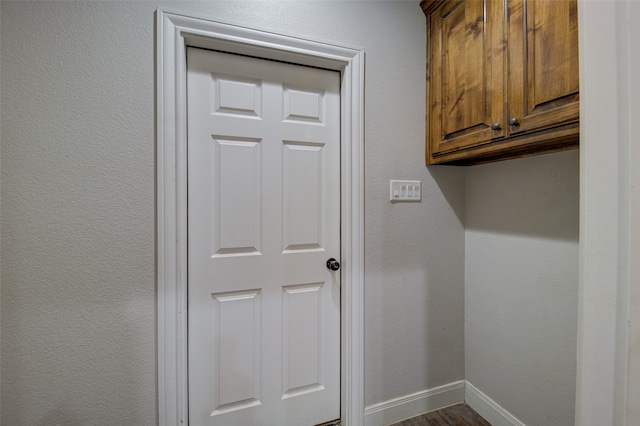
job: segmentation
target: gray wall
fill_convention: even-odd
[[[154,12],[159,2],[0,2],[1,15],[1,243],[1,403],[2,423],[15,425],[152,424],[156,422],[154,172]],[[416,1],[366,2],[214,2],[177,2],[160,4],[168,9],[301,36],[364,47],[366,51],[366,164],[365,403],[369,405],[464,378],[464,206],[464,170],[445,168],[428,170],[423,166],[425,30],[424,17]],[[422,179],[424,201],[419,204],[389,204],[388,179]]]
[[[461,169],[424,166],[424,18],[416,1],[364,2],[104,2],[0,2],[0,6],[1,110],[1,243],[0,331],[1,421],[17,425],[152,424],[156,422],[154,172],[154,10],[158,7],[311,38],[359,46],[366,48],[365,270],[365,405],[374,404],[465,378],[465,341],[467,379],[527,424],[572,424],[573,415],[577,282],[578,159],[576,151]],[[389,204],[388,179],[421,179],[424,199],[420,204]]]
[[[579,151],[565,152],[472,167],[466,170],[466,223],[465,323],[466,377],[469,382],[527,425],[564,426],[574,424],[578,284]]]

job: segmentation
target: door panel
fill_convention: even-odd
[[[237,138],[233,140],[213,135],[212,140],[213,148],[212,152],[213,156],[210,161],[211,166],[219,172],[214,185],[211,200],[212,225],[210,238],[213,243],[212,255],[248,254],[260,252],[261,226],[260,214],[262,201],[260,192],[262,146],[258,138]],[[225,186],[223,182],[233,183]]]
[[[321,370],[321,346],[322,328],[321,311],[322,303],[321,294],[324,283],[313,283],[305,285],[285,286],[283,290],[283,391],[283,398],[288,398],[304,393],[322,389]]]
[[[323,245],[321,241],[322,233],[320,215],[323,210],[323,203],[321,187],[322,167],[322,144],[305,144],[300,142],[284,141],[284,189],[284,225],[283,229],[284,249],[289,251],[309,249],[320,249]]]
[[[192,425],[312,425],[338,419],[340,414],[340,275],[325,268],[326,258],[340,256],[340,208],[339,73],[331,71],[197,49],[188,48],[188,224],[189,416]]]
[[[502,24],[504,13],[502,2],[490,1],[463,0],[444,4],[431,16],[429,40],[430,93],[428,101],[429,125],[428,135],[431,152],[435,155],[485,143],[493,139],[505,136],[504,116],[505,112],[503,83],[504,79],[504,36],[501,25],[493,25],[494,21]]]
[[[509,125],[509,131],[512,135],[550,127],[579,120],[579,77],[577,4],[576,0],[545,1],[511,0],[509,4],[509,52],[510,64],[509,111],[510,119],[517,119],[518,125]]]
[[[211,314],[209,326],[217,337],[211,342],[213,347],[212,351],[214,368],[213,373],[218,377],[217,381],[219,385],[210,389],[216,409],[212,413],[217,414],[232,410],[250,407],[258,404],[261,399],[260,394],[261,359],[259,350],[261,338],[260,325],[260,316],[261,296],[259,290],[250,290],[242,292],[211,294]],[[246,380],[237,380],[240,376]]]

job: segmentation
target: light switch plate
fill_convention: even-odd
[[[417,202],[421,201],[421,181],[405,180],[390,180],[390,202]]]

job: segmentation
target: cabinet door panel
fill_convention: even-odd
[[[509,82],[508,100],[509,118],[516,118],[519,125],[509,126],[509,134],[515,134],[542,129],[578,120],[579,116],[579,90],[577,4],[576,0],[509,0]]]
[[[504,13],[502,2],[468,0],[444,3],[432,16],[429,37],[429,64],[430,93],[427,107],[430,113],[428,137],[432,156],[488,142],[505,136],[504,83],[504,37],[502,24]],[[500,129],[492,130],[493,123],[499,123]],[[495,21],[497,25],[487,24]]]

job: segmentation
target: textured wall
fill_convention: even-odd
[[[640,395],[640,266],[637,261],[640,257],[640,167],[640,125],[636,118],[640,116],[640,83],[636,76],[640,75],[640,57],[637,53],[640,49],[635,45],[635,50],[629,49],[628,54],[629,67],[626,75],[628,87],[623,89],[628,95],[628,110],[625,122],[628,126],[628,137],[626,141],[628,152],[623,153],[628,160],[625,169],[628,174],[628,183],[624,184],[628,190],[625,201],[629,216],[627,237],[622,236],[622,240],[629,243],[624,261],[629,266],[629,321],[628,373],[627,406],[626,421],[630,424],[640,424]],[[624,11],[624,16],[635,24],[629,27],[626,43],[628,47],[635,44],[640,38],[640,3],[632,1],[627,1],[628,9]]]
[[[563,426],[574,423],[578,285],[579,151],[570,151],[468,168],[466,172],[466,233],[465,242],[466,378],[475,386],[527,425]]]
[[[2,423],[15,425],[154,424],[156,419],[154,236],[154,14],[157,2],[1,2],[1,75],[2,177],[1,243]],[[212,2],[161,3],[168,9],[311,38],[365,47],[366,53],[366,164],[365,403],[371,404],[464,378],[463,317],[464,281],[463,170],[442,168],[428,170],[423,166],[425,23],[417,1],[363,2]],[[389,204],[388,179],[422,179],[424,201],[420,204]]]
[[[20,2],[2,2],[2,11],[2,270],[2,423],[19,425],[82,424],[151,424],[155,418],[154,203],[152,36],[149,10],[146,24],[113,3],[100,5]],[[135,25],[142,25],[146,31],[138,31]]]
[[[464,379],[464,227],[464,170],[459,168],[424,166],[425,19],[416,2],[394,2],[385,13],[376,2],[366,2],[368,11],[361,19],[370,22],[384,22],[368,38],[358,42],[366,48],[366,161],[365,166],[366,184],[365,243],[366,249],[365,320],[365,404],[369,405],[452,382]],[[418,179],[423,181],[422,203],[389,203],[389,179]],[[408,10],[406,14],[392,13],[400,5]]]

